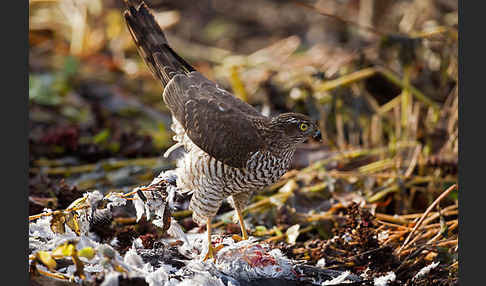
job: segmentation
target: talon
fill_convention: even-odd
[[[214,262],[216,260],[214,256],[215,252],[215,251],[212,245],[211,238],[211,218],[208,218],[206,228],[207,226],[207,237],[208,247],[208,251],[204,258],[203,257],[203,261],[205,261],[210,258],[212,258]]]
[[[203,259],[203,261],[205,261],[211,258],[211,260],[212,258],[214,263],[216,260],[215,254],[221,249],[225,246],[223,244],[219,244],[219,245],[215,247],[211,246],[210,247],[207,253]]]
[[[236,234],[233,234],[232,237],[233,240],[237,242],[239,242],[243,240],[246,240],[240,236]]]
[[[213,252],[214,250],[214,254],[216,254],[219,250],[223,248],[225,246],[222,244],[217,245],[219,246],[214,247]]]
[[[212,261],[215,261],[214,252],[214,250],[212,246],[209,246],[208,252],[207,253],[203,259],[203,261],[205,261],[211,258],[212,259],[214,260]]]

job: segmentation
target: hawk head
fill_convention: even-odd
[[[313,137],[314,139],[321,140],[321,133],[318,126],[317,122],[305,115],[297,113],[284,113],[272,118],[270,125],[272,130],[285,136],[279,139],[287,141],[286,143],[293,144],[297,144],[303,142],[310,137]]]

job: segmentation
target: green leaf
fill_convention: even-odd
[[[102,131],[97,134],[93,137],[93,142],[96,144],[100,144],[105,142],[109,139],[110,135],[110,130],[108,129],[103,129]]]
[[[274,225],[273,229],[275,232],[276,236],[279,236],[283,234],[282,231],[275,226]]]
[[[255,229],[254,235],[259,236],[264,235],[267,231],[268,233],[268,229],[264,226],[258,225],[260,226],[256,226]]]
[[[108,149],[114,153],[117,153],[120,149],[120,143],[118,142],[111,142],[107,147]]]
[[[78,251],[78,256],[87,258],[88,259],[92,259],[95,255],[95,250],[91,247],[86,247]]]
[[[76,251],[74,244],[64,243],[52,251],[52,255],[57,258],[62,258],[68,256],[72,256]]]
[[[38,251],[36,255],[39,261],[40,261],[47,267],[51,270],[54,270],[56,267],[57,266],[56,261],[55,261],[50,253],[45,251]]]
[[[65,248],[63,250],[63,254],[66,256],[71,256],[75,253],[76,249],[75,251],[75,246],[72,244],[67,244]]]
[[[78,72],[79,66],[79,61],[76,57],[72,56],[68,56],[65,58],[63,72],[64,76],[69,77],[73,76],[74,75]]]
[[[57,247],[54,250],[53,249],[51,254],[53,258],[58,259],[65,257],[64,250],[66,248],[67,244],[64,244]]]
[[[256,226],[255,229],[256,231],[263,232],[267,231],[267,228],[264,226],[258,225],[260,226]]]
[[[54,78],[52,74],[43,74],[37,75],[31,74],[33,75],[29,75],[29,100],[37,103],[43,105],[51,105],[49,106],[57,105],[61,103],[61,98],[59,94],[52,88],[54,83]]]

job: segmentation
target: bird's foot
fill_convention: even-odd
[[[209,259],[213,259],[213,261],[214,263],[216,259],[215,255],[220,249],[224,247],[224,246],[225,245],[221,244],[215,247],[214,247],[211,245],[210,245],[207,253],[203,259],[203,261],[207,261]]]
[[[246,229],[244,229],[243,233],[242,231],[243,240],[248,240],[249,237],[248,236]]]
[[[239,235],[235,234],[233,234],[232,237],[233,240],[237,242],[244,241],[242,240],[247,240],[248,238],[248,236],[243,235],[243,237]]]
[[[214,262],[215,260],[214,254],[213,250],[214,251],[212,246],[210,246],[207,253],[203,259],[203,261],[207,261],[209,259],[213,259]]]

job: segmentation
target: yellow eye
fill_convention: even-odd
[[[301,123],[299,127],[301,129],[299,130],[306,131],[309,127],[309,125],[305,123]]]

